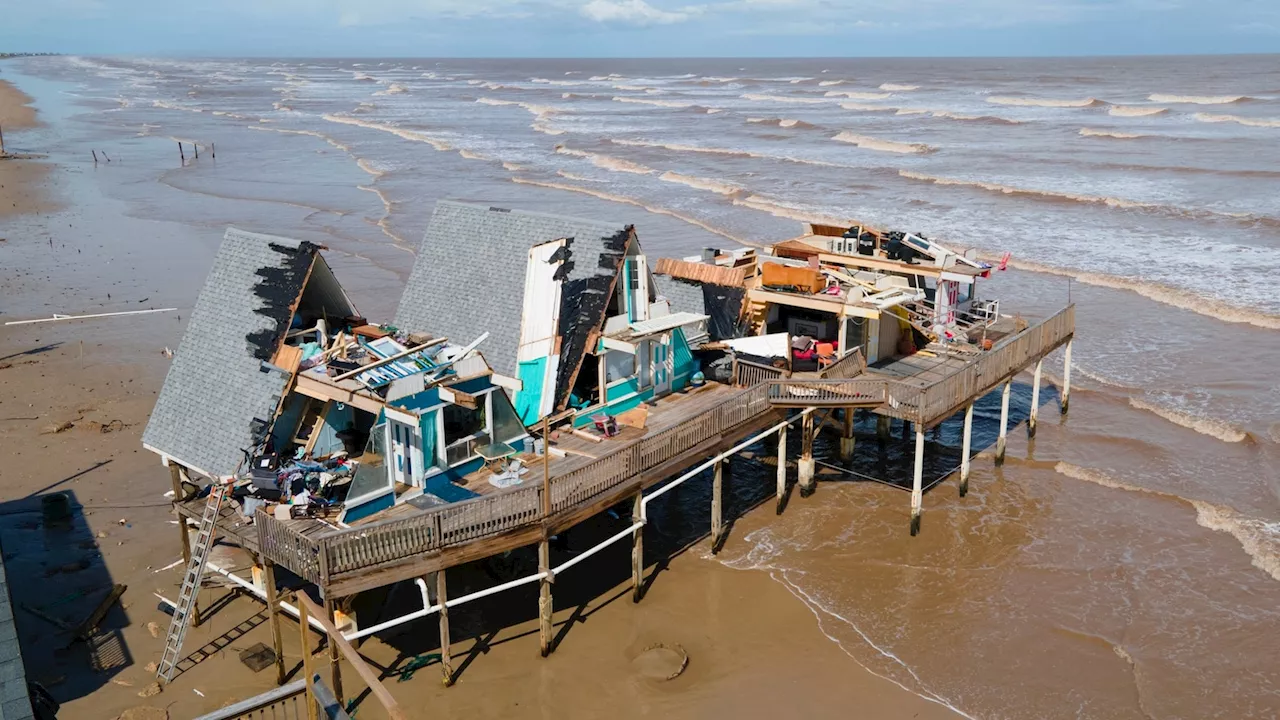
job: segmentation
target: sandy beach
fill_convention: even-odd
[[[157,610],[153,591],[174,597],[181,568],[161,569],[178,559],[176,529],[163,493],[169,486],[167,471],[140,444],[140,435],[167,367],[164,347],[175,347],[183,328],[182,312],[111,320],[24,325],[0,330],[0,439],[9,452],[0,516],[11,575],[40,581],[12,587],[17,603],[45,607],[50,599],[72,597],[52,611],[70,622],[88,612],[102,587],[121,582],[129,588],[93,643],[66,645],[67,636],[45,620],[20,610],[19,625],[31,677],[45,684],[64,703],[59,718],[100,720],[139,706],[164,707],[172,718],[189,717],[273,686],[270,671],[255,675],[237,662],[238,649],[271,639],[257,603],[214,588],[203,595],[218,610],[188,637],[191,650],[247,622],[253,627],[153,698],[138,697],[154,679],[145,667],[159,658],[168,617]],[[867,671],[822,633],[816,617],[794,595],[764,574],[735,570],[705,558],[701,543],[675,559],[639,606],[617,587],[593,585],[586,605],[557,611],[557,630],[575,616],[556,653],[539,659],[535,626],[524,622],[499,629],[462,671],[457,686],[443,690],[433,665],[406,682],[387,681],[392,691],[417,716],[464,713],[477,717],[705,717],[722,713],[740,717],[955,717],[954,713]],[[217,230],[131,217],[100,196],[82,168],[52,159],[0,161],[7,210],[0,289],[6,317],[41,317],[56,312],[96,312],[128,307],[191,306],[217,239]],[[667,684],[643,679],[631,660],[651,642],[680,643],[692,658],[686,674]],[[76,525],[64,534],[39,532],[37,495],[54,490],[70,492],[80,509]],[[25,118],[25,128],[37,126],[25,96],[0,83],[0,118]],[[373,639],[361,651],[384,668],[398,660],[395,648]],[[465,618],[454,636],[454,654],[466,658],[476,640]],[[291,669],[299,663],[297,634],[291,631],[284,642]],[[25,135],[5,123],[7,142],[27,143]],[[363,703],[360,717],[380,717],[376,703]],[[408,633],[434,634],[427,623],[409,626]],[[600,562],[626,565],[606,552]],[[348,696],[360,690],[349,680]]]

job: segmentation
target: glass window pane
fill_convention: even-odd
[[[498,389],[491,394],[492,402],[494,437],[496,441],[510,443],[523,437],[526,433],[525,429],[504,391]]]
[[[605,356],[606,364],[606,382],[611,383],[617,380],[630,377],[635,374],[635,356],[629,353],[618,351],[608,351]]]
[[[360,463],[350,485],[347,497],[352,499],[384,489],[389,489],[392,485],[391,478],[385,466],[386,450],[385,446],[386,432],[386,422],[376,424],[371,430],[364,454],[360,458]]]

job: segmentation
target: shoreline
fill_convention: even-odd
[[[47,211],[57,206],[49,196],[46,185],[50,169],[47,164],[20,157],[15,157],[15,147],[22,139],[22,131],[41,126],[35,107],[30,106],[34,99],[4,79],[0,79],[0,132],[4,133],[5,147],[11,156],[0,156],[0,217]]]
[[[97,670],[78,656],[54,656],[48,627],[26,615],[20,625],[30,678],[46,683],[63,705],[60,718],[106,718],[140,705],[166,706],[174,718],[194,715],[274,686],[271,677],[250,674],[233,653],[220,653],[180,677],[152,702],[137,696],[152,679],[143,666],[159,658],[165,638],[148,632],[150,622],[166,628],[168,617],[155,608],[151,589],[173,596],[183,568],[158,571],[179,553],[163,494],[168,476],[140,446],[140,436],[169,362],[157,350],[175,346],[182,331],[182,313],[176,320],[53,323],[8,329],[0,337],[0,435],[14,448],[15,471],[6,474],[5,496],[21,498],[55,490],[70,491],[100,555],[88,571],[131,588],[103,626],[123,648],[119,665]],[[497,637],[452,689],[441,688],[429,667],[409,684],[387,683],[407,706],[452,709],[492,717],[551,713],[563,717],[643,717],[657,711],[677,717],[702,717],[731,708],[745,715],[773,714],[842,717],[855,705],[863,717],[955,717],[951,711],[868,672],[822,633],[810,609],[764,572],[741,572],[701,558],[702,542],[665,569],[641,605],[615,600],[617,588],[593,596],[584,608],[557,610],[557,627],[578,611],[590,617],[567,632],[563,646],[548,659],[538,658],[536,637],[521,622],[496,630]],[[18,296],[32,311],[6,309],[6,314],[38,315],[34,308],[64,309],[87,306],[90,298],[106,294],[114,304],[142,274],[122,260],[132,256],[174,254],[173,247],[200,247],[205,235],[180,222],[141,220],[123,215],[124,204],[103,202],[96,178],[68,172],[54,151],[48,161],[4,161],[0,166],[6,212],[0,207],[0,233],[15,261],[0,277],[0,290]],[[159,289],[139,286],[126,300],[190,307],[207,271],[208,259],[203,251],[170,256]],[[679,642],[691,653],[690,671],[676,681],[660,685],[641,680],[626,653],[649,641]],[[191,634],[192,649],[261,611],[260,603],[237,597]],[[77,575],[55,574],[40,589],[12,588],[29,603],[74,591]],[[41,123],[25,92],[0,84],[0,106],[29,108],[31,128]],[[394,647],[372,639],[363,651],[382,665],[396,662]],[[91,278],[69,278],[70,264],[96,265],[102,272]],[[236,643],[271,642],[265,623]],[[47,574],[54,562],[28,557],[22,561]],[[430,621],[406,626],[414,634],[432,633]],[[452,649],[459,657],[469,652],[469,639],[458,639]],[[76,200],[61,207],[53,202],[54,190]],[[296,664],[296,640],[285,651]],[[363,714],[380,712],[366,701]],[[6,536],[21,529],[4,524]],[[220,593],[205,592],[206,605]]]

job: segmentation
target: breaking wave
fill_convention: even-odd
[[[783,118],[770,118],[747,118],[746,122],[754,124],[771,125],[783,128],[791,128],[812,129],[818,126],[800,120]]]
[[[1129,397],[1129,404],[1136,409],[1145,410],[1173,423],[1229,443],[1238,443],[1250,438],[1249,433],[1220,420],[1199,416],[1151,402],[1139,397]]]
[[[1196,120],[1203,122],[1216,123],[1230,122],[1252,127],[1280,128],[1280,119],[1254,118],[1246,118],[1234,115],[1224,114],[1196,113],[1194,116]]]
[[[531,113],[540,118],[559,112],[559,109],[551,106],[540,105],[516,101],[498,99],[486,97],[479,97],[475,102],[480,104],[484,104],[494,106],[517,106]]]
[[[1221,104],[1231,104],[1246,101],[1252,99],[1247,96],[1188,96],[1156,93],[1149,95],[1148,99],[1153,102],[1188,104],[1214,105]]]
[[[899,91],[904,92],[913,91],[919,89],[919,86],[906,84],[884,83],[879,86],[879,89],[892,92],[897,92]]]
[[[373,95],[379,96],[383,96],[408,93],[408,89],[401,85],[392,83],[386,89],[374,92]]]
[[[892,93],[886,92],[879,92],[881,93],[862,91],[828,91],[823,94],[827,97],[842,97],[854,100],[880,100],[887,99],[892,96]]]
[[[938,185],[945,185],[973,187],[1009,195],[1021,195],[1099,204],[1121,208],[1136,208],[1155,207],[1147,204],[1119,198],[1024,188],[980,181],[940,177],[907,170],[899,170],[899,175],[906,178],[929,182]]]
[[[1141,134],[1102,130],[1087,128],[1082,128],[1078,131],[1081,136],[1092,137],[1101,137],[1117,139],[1136,139],[1148,136]]]
[[[1130,117],[1143,117],[1167,113],[1167,108],[1160,107],[1127,106],[1117,105],[1108,109],[1108,114],[1113,116]]]
[[[664,208],[645,205],[641,202],[631,198],[565,184],[518,177],[514,177],[510,179],[515,183],[586,194],[601,199],[636,206],[653,213],[670,216],[742,245],[757,245],[739,238],[727,232],[696,219]]]
[[[808,209],[755,195],[744,198],[734,198],[732,202],[735,205],[767,213],[775,217],[803,222],[817,222],[843,226],[847,224],[847,219],[830,216],[825,216]]]
[[[1175,494],[1120,482],[1098,471],[1059,461],[1054,469],[1060,474],[1070,478],[1113,489],[1155,496],[1186,504],[1195,510],[1197,524],[1204,528],[1232,535],[1250,558],[1252,565],[1280,582],[1280,524],[1246,516],[1232,508]]]
[[[660,180],[668,182],[682,184],[697,189],[704,190],[728,196],[732,196],[744,191],[741,187],[728,183],[712,179],[683,175],[668,171],[660,175]]]
[[[616,102],[626,103],[641,104],[660,107],[680,109],[694,107],[694,103],[690,103],[668,100],[657,100],[644,98],[622,97],[613,97],[612,100]]]
[[[460,156],[467,159],[486,161],[493,160],[489,157],[466,149],[459,149],[458,151]]]
[[[821,98],[805,97],[778,96],[773,95],[747,93],[740,97],[750,100],[800,104],[820,104],[828,101]]]
[[[556,174],[561,177],[571,180],[582,182],[607,182],[601,179],[586,177],[562,170],[557,170]]]
[[[423,132],[410,130],[380,123],[372,122],[352,117],[328,114],[324,114],[321,118],[330,122],[361,127],[389,133],[410,141],[427,143],[439,151],[447,151],[453,149],[446,141]]]
[[[825,80],[819,82],[818,86],[822,87],[826,87],[839,85],[844,83],[844,80]]]
[[[559,146],[555,149],[557,153],[581,158],[588,160],[597,167],[611,171],[645,175],[655,173],[653,169],[643,165],[629,161],[599,154]]]
[[[865,103],[841,102],[840,107],[847,110],[873,112],[892,112],[900,109],[894,106],[878,105],[874,105]]]
[[[790,156],[769,154],[736,149],[686,145],[639,140],[615,139],[610,140],[614,144],[628,146],[659,148],[677,152],[683,152],[755,158],[824,167],[841,168],[852,168],[856,166],[818,160],[799,158]]]
[[[260,125],[249,125],[247,129],[262,131],[269,131],[282,134],[311,136],[323,140],[332,146],[345,152],[350,152],[350,147],[328,136],[318,132],[307,130],[296,130]],[[362,169],[372,173],[373,171],[369,170],[362,165]],[[358,159],[358,164],[364,161]]]
[[[903,154],[917,154],[933,152],[935,148],[921,143],[906,143],[884,140],[851,133],[847,131],[842,131],[832,138],[837,141],[853,144],[859,147],[866,149]]]
[[[1100,287],[1130,291],[1152,300],[1226,322],[1248,324],[1267,329],[1280,330],[1280,316],[1234,306],[1227,303],[1159,283],[1105,274],[1072,270],[1015,259],[1009,262],[1010,266],[1018,269],[1070,277],[1080,282]]]
[[[989,103],[1012,106],[1042,107],[1053,108],[1073,108],[1094,107],[1103,105],[1103,102],[1091,97],[1076,99],[1059,99],[1001,96],[990,96],[985,99]]]

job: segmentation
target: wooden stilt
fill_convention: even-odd
[[[185,156],[183,150],[182,144],[179,140],[178,144],[180,153],[180,160],[185,163]]]
[[[327,641],[328,654],[330,665],[331,689],[339,705],[344,705],[344,698],[341,675],[341,659],[337,643],[331,637]],[[336,625],[336,602],[332,599],[326,598],[323,608],[326,616]]]
[[[539,613],[539,632],[541,656],[545,658],[551,653],[553,602],[551,588],[553,579],[550,573],[550,550],[549,541],[544,538],[538,545],[539,571],[547,574],[540,582]]]
[[[439,617],[440,652],[443,684],[447,687],[452,686],[454,679],[450,648],[450,641],[447,599],[446,571],[442,569],[436,572],[436,584],[437,602],[440,606]]]
[[[714,469],[711,510],[711,530],[712,552],[717,553],[723,530],[722,514],[723,471],[726,461],[715,462]]]
[[[786,490],[787,472],[787,442],[788,426],[784,426],[779,429],[778,434],[777,468],[776,473],[776,513],[781,514],[783,507],[783,503]]]
[[[98,159],[95,150],[91,150],[91,155],[92,153],[94,163],[95,165],[98,163]]]
[[[179,465],[171,461],[169,465],[175,510],[178,522],[184,565],[189,567],[191,563],[191,553],[190,540],[185,517],[176,511],[176,505],[183,497],[181,482],[181,469]],[[199,588],[196,588],[197,597],[193,603],[192,612],[192,627],[198,627],[201,623],[198,596]]]
[[[1075,340],[1071,339],[1066,342],[1064,353],[1063,383],[1060,400],[1060,411],[1062,415],[1066,415],[1068,411],[1070,391],[1072,347]]]
[[[877,439],[882,446],[888,441],[891,435],[891,417],[883,415],[876,415],[876,427]]]
[[[198,159],[199,155],[198,152],[198,144],[194,143],[192,145],[193,147],[195,159]]]
[[[970,456],[972,429],[974,407],[972,402],[966,407],[964,421],[962,447],[961,470],[959,489],[959,497],[964,497],[967,493],[971,467]]]
[[[643,570],[643,526],[634,529],[633,534],[632,563],[632,588],[633,602],[638,603],[642,596]],[[633,502],[632,519],[634,523],[640,522],[643,514],[643,492],[637,492]]]
[[[814,491],[814,476],[815,464],[813,456],[813,428],[814,424],[813,413],[804,415],[802,425],[802,447],[801,456],[798,463],[798,482],[801,487],[801,497],[809,497]]]
[[[920,528],[922,497],[923,459],[924,451],[924,432],[917,423],[915,437],[915,455],[911,504],[911,513],[910,532],[912,536],[917,535]]]
[[[1039,395],[1042,372],[1043,359],[1039,359],[1036,363],[1033,375],[1033,384],[1032,397],[1027,429],[1029,438],[1035,437],[1038,414],[1039,400]]]
[[[299,615],[300,636],[303,671],[306,680],[307,696],[306,706],[308,720],[317,720],[317,705],[314,690],[314,674],[312,666],[312,653],[310,647],[309,625],[308,612],[304,603],[295,600]]]
[[[901,438],[903,442],[908,441],[911,431],[911,422],[906,419],[902,420],[901,433]]]
[[[216,160],[216,144],[211,144],[211,149],[210,147],[211,153],[211,157]]]
[[[1004,464],[1007,441],[1007,433],[1009,409],[1012,379],[1008,379],[1005,383],[1002,390],[1001,411],[1001,416],[999,433],[996,446],[995,463],[998,466]]]
[[[264,581],[267,599],[269,621],[271,629],[273,647],[276,657],[277,686],[283,685],[285,681],[285,670],[282,633],[280,623],[280,613],[274,566],[270,560],[266,560],[264,568]]]
[[[843,415],[843,430],[840,445],[840,452],[841,458],[847,460],[853,457],[855,447],[854,426],[854,408],[846,408],[842,411]]]

